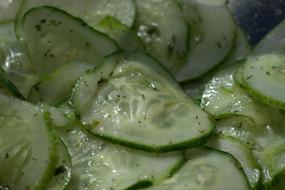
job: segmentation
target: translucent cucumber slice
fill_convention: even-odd
[[[16,38],[14,34],[14,29],[13,24],[14,26],[14,20],[7,20],[5,21],[0,21],[0,47],[7,43],[7,42],[11,41],[16,40]]]
[[[112,17],[105,17],[97,26],[96,24],[96,29],[106,34],[107,34],[118,43],[121,48],[122,49],[128,52],[132,52],[140,50],[145,52],[145,48],[138,36],[136,35],[135,31],[123,24],[119,22],[119,21]]]
[[[208,149],[194,149],[187,152],[188,157],[189,159],[179,171],[171,178],[166,180],[160,184],[149,188],[146,190],[187,190],[191,189],[200,190],[219,190],[223,189],[242,190],[249,190],[250,188],[247,181],[245,175],[238,164],[235,159],[228,154]]]
[[[65,190],[71,179],[71,169],[72,167],[71,158],[67,149],[67,148],[61,140],[58,140],[58,146],[57,146],[59,158],[57,165],[54,171],[52,180],[49,183],[46,188],[48,190]]]
[[[109,189],[116,190],[131,189],[131,187],[137,187],[135,189],[151,185],[154,181],[163,179],[168,176],[177,165],[181,163],[183,159],[181,153],[163,154],[158,155],[137,151],[111,144],[95,138],[77,124],[75,127],[70,128],[61,135],[64,141],[67,146],[72,158],[72,178],[69,187],[70,190],[75,190],[79,189],[83,190],[96,189]]]
[[[138,35],[141,39],[145,45],[148,51],[151,55],[155,57],[166,67],[174,74],[175,72],[184,61],[188,50],[188,27],[183,17],[183,14],[180,6],[175,1],[171,0],[158,1],[156,0],[135,0],[137,7],[137,16],[135,25],[135,29]]]
[[[127,55],[123,53],[117,53],[105,59],[101,65],[93,71],[86,73],[77,83],[74,89],[72,98],[73,104],[85,127],[94,134],[101,138],[118,143],[122,145],[153,152],[163,152],[183,149],[201,144],[211,133],[214,127],[214,123],[205,112],[204,112],[187,97],[167,72],[156,61],[144,54],[138,53]]]
[[[38,108],[28,103],[12,98],[0,95],[0,118],[1,122],[0,133],[1,137],[0,144],[0,185],[10,187],[7,189],[17,189],[21,190],[30,189],[44,189],[52,177],[57,163],[57,147],[56,138],[50,128],[51,127],[49,121],[45,121],[43,112]]]
[[[250,147],[233,138],[225,137],[221,135],[219,136],[211,139],[206,145],[220,151],[226,152],[232,155],[241,165],[246,175],[250,185],[252,189],[258,189],[260,188],[261,176],[260,166],[258,164],[250,149]]]
[[[93,66],[89,64],[74,62],[65,65],[55,70],[51,73],[41,79],[38,83],[34,85],[29,94],[28,99],[30,101],[33,103],[45,102],[51,105],[57,105],[68,97],[70,96],[73,87],[77,79],[86,71],[94,67],[95,66]]]
[[[48,74],[61,66],[72,61],[77,62],[82,62],[95,65],[99,63],[103,57],[117,50],[117,44],[107,36],[94,30],[81,20],[72,16],[65,12],[59,9],[50,7],[39,7],[30,10],[25,15],[22,22],[23,32],[24,38],[28,45],[31,55],[33,63],[38,73],[42,76]]]
[[[30,53],[25,43],[15,40],[14,41],[10,41],[5,45],[3,46],[4,60],[1,66],[4,70],[6,74],[8,79],[16,86],[24,97],[27,98],[29,92],[33,85],[38,82],[38,76],[33,65],[30,57]]]
[[[227,57],[218,67],[207,74],[206,74],[198,80],[190,81],[186,83],[183,84],[183,88],[187,95],[188,95],[192,98],[197,99],[201,99],[207,83],[219,72],[229,67],[231,67],[236,64],[238,64],[243,60],[249,55],[251,51],[251,47],[244,33],[238,27],[237,33],[235,39],[235,43],[233,48],[230,53]]]
[[[271,53],[284,53],[285,51],[285,31],[285,21],[283,21],[279,24],[271,31],[255,46],[253,50],[252,55],[256,56],[259,55]]]
[[[245,88],[247,92],[262,102],[281,109],[285,109],[285,95],[284,97],[285,89],[285,56],[281,54],[267,54],[262,56],[252,57],[248,58],[242,70],[242,83]]]
[[[212,6],[197,2],[193,1],[181,0],[183,6],[184,16],[187,21],[191,26],[191,33],[190,48],[187,59],[187,63],[181,67],[179,69],[175,74],[177,80],[181,82],[185,82],[191,80],[196,79],[202,76],[211,70],[218,65],[222,63],[230,52],[233,47],[236,31],[236,26],[233,19],[231,14],[226,6]]]
[[[133,25],[135,19],[136,11],[135,5],[133,0],[119,0],[121,1],[113,0],[86,0],[82,1],[74,0],[39,0],[41,1],[35,0],[23,0],[21,7],[17,15],[16,24],[16,32],[19,37],[22,35],[22,31],[21,24],[23,18],[27,11],[35,7],[46,6],[52,6],[65,11],[74,16],[79,17],[89,24],[91,27],[95,28],[102,19],[109,16],[114,17],[122,23],[130,27]]]

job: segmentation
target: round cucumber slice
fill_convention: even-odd
[[[250,190],[247,180],[244,174],[236,160],[231,156],[229,154],[209,149],[194,149],[186,152],[189,159],[179,171],[170,178],[159,184],[155,186],[148,188],[148,190],[187,190],[191,189],[200,190],[219,190],[223,189],[242,190]]]
[[[19,9],[22,2],[21,0],[1,0],[0,3],[0,22],[4,20],[16,19],[15,18],[17,13]]]
[[[42,76],[43,76],[72,61],[78,62],[82,62],[95,65],[99,64],[103,57],[117,50],[117,44],[106,35],[94,30],[81,20],[72,16],[65,12],[59,9],[51,7],[39,7],[29,10],[24,17],[22,23],[24,39],[26,41],[32,57],[32,61],[37,72]]]
[[[0,118],[1,122],[0,133],[1,137],[0,144],[0,184],[8,187],[12,189],[44,189],[52,177],[57,163],[57,157],[58,159],[56,138],[50,128],[51,126],[49,120],[45,121],[44,115],[39,108],[33,106],[28,103],[18,100],[0,95]]]
[[[118,146],[108,143],[96,138],[88,133],[87,131],[80,127],[80,124],[75,124],[61,135],[71,155],[72,161],[72,175],[71,182],[69,185],[69,190],[76,190],[80,189],[84,190],[95,189],[111,189],[115,190],[128,189],[136,189],[151,185],[154,181],[163,179],[168,176],[171,172],[183,159],[181,153],[174,153],[162,155],[151,154]]]
[[[74,89],[72,98],[73,104],[81,119],[81,121],[87,129],[98,137],[127,146],[152,152],[161,152],[172,151],[186,148],[204,143],[205,139],[211,134],[214,128],[214,124],[208,115],[204,112],[187,97],[172,78],[156,61],[144,54],[138,53],[127,55],[123,53],[117,53],[105,59],[101,65],[93,71],[86,73],[77,83]]]
[[[261,56],[253,57],[249,57],[246,62],[242,70],[242,82],[247,92],[262,102],[281,109],[285,109],[285,95],[284,97],[285,89],[285,56],[281,54],[267,54]]]

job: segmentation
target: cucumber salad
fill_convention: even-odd
[[[256,45],[252,47],[242,30],[238,26],[226,1],[188,0],[1,0],[0,5],[0,184],[0,190],[204,190],[285,190],[285,21],[281,22]]]

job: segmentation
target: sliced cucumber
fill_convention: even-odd
[[[131,189],[131,187],[137,187],[135,189],[151,185],[154,181],[163,179],[168,176],[171,172],[183,159],[181,153],[176,153],[161,155],[151,154],[129,149],[108,143],[95,138],[77,124],[63,133],[62,136],[71,154],[72,160],[72,178],[69,187],[70,190],[107,189],[118,190]]]
[[[4,20],[6,20],[15,19],[16,15],[21,4],[22,0],[1,0],[0,3],[0,22]]]
[[[225,137],[221,136],[219,136],[211,139],[207,144],[207,146],[211,147],[217,150],[229,153],[237,159],[241,165],[246,175],[250,185],[252,189],[260,189],[261,173],[260,168],[257,162],[250,149],[250,147],[233,138]]]
[[[46,188],[48,190],[65,190],[71,179],[71,170],[72,166],[71,162],[71,158],[67,149],[67,148],[61,140],[58,140],[58,149],[59,159],[56,167],[54,171],[52,180],[49,183]]]
[[[25,98],[27,97],[30,90],[34,84],[38,81],[38,77],[34,67],[32,64],[29,52],[27,47],[25,43],[17,41],[11,41],[7,44],[3,47],[4,57],[5,55],[4,60],[5,59],[2,65],[1,65],[7,75],[7,78],[18,88],[21,93]]]
[[[243,32],[238,28],[237,32],[234,46],[230,53],[227,57],[224,62],[211,72],[210,72],[202,77],[198,80],[188,82],[183,84],[183,89],[185,90],[186,94],[193,98],[197,99],[201,99],[207,83],[219,72],[233,65],[237,64],[247,57],[250,53],[251,51],[251,47]]]
[[[56,7],[65,11],[73,15],[81,18],[91,26],[96,27],[99,22],[106,17],[110,16],[114,17],[122,23],[130,27],[133,25],[135,19],[136,9],[133,0],[119,0],[121,1],[113,0],[87,0],[83,1],[73,0],[59,0],[61,1],[55,0],[23,0],[22,5],[17,15],[16,24],[16,34],[20,37],[22,33],[21,24],[23,18],[27,11],[35,7],[44,6],[51,6]]]
[[[221,123],[218,123],[217,130],[224,135],[227,135],[238,139],[250,146],[254,156],[257,158],[258,162],[262,168],[262,181],[263,185],[267,188],[271,188],[275,181],[285,170],[285,162],[284,158],[285,150],[285,142],[284,138],[285,136],[284,125],[283,118],[284,120],[284,115],[280,119],[275,118],[270,122],[265,124],[253,127],[253,126],[239,120],[231,119]]]
[[[65,12],[56,8],[48,7],[39,7],[31,10],[26,14],[22,22],[24,38],[28,45],[34,65],[40,75],[44,75],[49,73],[61,66],[72,61],[88,63],[95,65],[99,63],[104,56],[117,50],[117,44],[105,35],[94,30],[88,26],[81,20],[72,16]]]
[[[1,122],[0,133],[1,137],[0,144],[0,184],[3,186],[9,187],[9,189],[17,189],[21,190],[28,189],[44,189],[52,177],[57,163],[57,147],[56,138],[50,128],[51,127],[49,121],[45,122],[43,114],[40,109],[25,102],[12,98],[0,95],[0,118]]]
[[[176,150],[198,145],[204,142],[205,138],[209,136],[213,130],[214,124],[207,114],[204,112],[189,99],[186,96],[167,72],[154,60],[144,54],[138,53],[127,55],[123,53],[117,53],[105,59],[102,65],[93,71],[87,73],[76,84],[72,98],[74,106],[86,128],[98,137],[118,143],[122,145],[153,152],[163,152]],[[159,140],[156,136],[160,136]]]
[[[248,190],[250,189],[246,178],[244,174],[236,160],[228,154],[212,150],[204,149],[195,149],[187,151],[187,155],[189,159],[181,169],[171,178],[167,180],[156,186],[148,188],[148,190],[187,190],[191,189],[200,190],[219,190],[223,189],[240,190]]]
[[[229,11],[226,6],[212,6],[204,4],[199,3],[194,1],[180,0],[183,4],[184,16],[185,18],[191,26],[191,33],[190,48],[189,53],[187,59],[187,63],[181,67],[175,74],[177,80],[181,82],[185,82],[191,80],[196,79],[202,76],[218,65],[222,63],[230,52],[233,47],[235,38],[236,28],[234,21]]]
[[[57,105],[69,96],[76,81],[80,76],[81,74],[90,69],[94,67],[93,66],[89,64],[75,62],[71,62],[71,63],[65,65],[61,67],[60,67],[42,79],[32,88],[27,99],[33,103],[43,102],[47,103],[51,105]]]
[[[245,88],[247,92],[262,102],[281,109],[285,109],[285,76],[285,56],[281,54],[267,54],[261,56],[253,57],[249,57],[246,62],[241,72],[242,76],[242,84]]]
[[[156,0],[135,0],[137,7],[137,13],[138,11],[135,27],[138,36],[141,38],[150,54],[156,58],[174,74],[177,69],[184,62],[188,49],[187,40],[188,42],[188,28],[187,24],[183,18],[183,14],[181,8],[175,1],[171,0],[158,1]]]
[[[144,51],[145,48],[140,40],[136,35],[136,34],[132,29],[121,23],[119,21],[112,17],[107,17],[101,21],[96,27],[96,29],[108,35],[117,42],[118,42],[119,46],[124,50],[130,52],[138,51],[139,50]]]
[[[285,21],[283,21],[278,25],[271,31],[257,44],[253,50],[252,55],[256,55],[255,56],[264,54],[273,53],[284,53],[285,51],[285,28]]]

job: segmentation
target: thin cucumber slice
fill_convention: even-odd
[[[17,13],[20,7],[22,0],[1,0],[0,3],[0,22],[4,20],[16,19],[15,18]]]
[[[238,164],[235,159],[228,154],[209,149],[195,149],[187,151],[187,155],[189,159],[180,170],[169,179],[156,186],[151,187],[146,190],[187,190],[191,189],[200,190],[219,190],[223,189],[240,190],[248,190],[250,189],[245,175]]]
[[[285,51],[285,28],[285,21],[283,21],[279,24],[272,30],[255,46],[253,50],[252,55],[256,56],[264,54],[273,53],[284,53]]]
[[[156,61],[144,54],[138,53],[127,55],[123,53],[117,53],[105,59],[102,64],[92,72],[89,72],[80,79],[75,86],[72,98],[74,106],[81,119],[81,121],[87,129],[98,137],[127,146],[152,152],[163,152],[183,149],[201,144],[212,132],[214,128],[214,124],[210,117],[189,99],[178,86],[171,77]]]
[[[70,190],[106,189],[119,190],[135,188],[134,189],[151,185],[155,181],[160,180],[167,177],[177,165],[181,163],[183,159],[181,153],[162,154],[158,155],[137,151],[111,144],[98,139],[91,135],[79,125],[75,124],[76,125],[64,131],[61,135],[69,150],[72,158],[72,178],[69,187]]]
[[[132,29],[121,23],[119,21],[112,17],[105,17],[96,27],[96,29],[108,35],[117,42],[122,49],[128,52],[132,52],[140,50],[145,52],[145,49],[141,41],[136,35],[136,34]]]
[[[171,0],[158,1],[156,0],[135,0],[137,7],[137,17],[135,25],[135,29],[138,35],[142,40],[146,47],[149,53],[156,58],[166,67],[174,74],[177,69],[184,62],[188,49],[188,28],[187,24],[184,19],[182,11],[179,5],[175,1]]]
[[[246,91],[253,96],[262,102],[281,109],[285,109],[285,76],[285,56],[281,54],[268,54],[255,57],[249,57],[246,62],[242,70],[242,83]]]
[[[187,63],[181,67],[179,69],[175,74],[176,78],[179,82],[184,82],[196,79],[202,76],[211,70],[218,65],[222,63],[230,52],[233,47],[236,31],[236,27],[233,19],[231,14],[226,6],[212,6],[200,3],[193,1],[181,0],[182,4],[183,4],[184,16],[187,21],[191,26],[191,33],[190,48],[189,53],[187,59]]]
[[[56,8],[48,7],[39,7],[29,10],[24,16],[22,24],[24,37],[28,45],[34,65],[38,73],[42,76],[51,72],[63,65],[72,61],[88,63],[95,65],[99,63],[103,57],[117,50],[117,44],[105,35],[94,30],[88,26],[81,20],[72,16],[65,12]]]
[[[202,97],[201,106],[203,108],[216,119],[235,116],[243,116],[247,117],[257,124],[262,125],[267,122],[272,120],[272,117],[279,116],[277,109],[268,106],[258,102],[246,93],[246,91],[237,84],[234,76],[235,72],[239,71],[239,65],[235,66],[227,69],[219,73],[207,84],[204,92]]]
[[[285,170],[284,162],[285,146],[285,142],[284,138],[285,136],[284,125],[283,118],[284,120],[284,115],[280,118],[274,118],[271,122],[261,125],[257,126],[253,126],[248,123],[235,118],[220,122],[217,125],[217,132],[235,138],[248,145],[256,158],[262,169],[262,181],[263,185],[267,188],[271,188],[275,181]]]
[[[1,21],[0,24],[0,47],[9,42],[12,41],[16,40],[16,38],[14,34],[14,20],[8,20],[4,21]]]
[[[71,167],[72,169],[71,157],[64,143],[59,139],[58,146],[57,145],[58,149],[59,159],[56,167],[53,174],[54,174],[52,179],[49,183],[46,188],[48,190],[65,190],[71,179]]]
[[[19,90],[24,97],[27,98],[29,92],[33,85],[38,81],[38,77],[34,67],[32,64],[29,52],[27,47],[25,43],[18,41],[10,41],[10,42],[6,44],[3,48],[4,56],[5,56],[2,65],[1,65],[7,75],[7,77]]]
[[[38,83],[34,85],[29,94],[28,99],[30,101],[33,103],[37,103],[42,102],[47,103],[51,105],[57,105],[69,96],[76,81],[81,75],[81,74],[90,69],[95,67],[89,64],[75,62],[71,62],[71,63],[65,65],[61,67],[60,67],[44,77]]]
[[[252,189],[260,189],[261,173],[260,168],[257,162],[250,149],[247,145],[243,144],[239,141],[233,138],[225,137],[221,136],[219,136],[211,139],[207,144],[207,146],[211,147],[217,150],[229,153],[230,154],[238,160],[246,175],[250,185]]]
[[[16,24],[16,34],[20,37],[22,33],[21,23],[23,18],[27,11],[35,7],[46,6],[52,6],[63,10],[74,16],[79,17],[89,24],[91,27],[95,28],[101,20],[108,16],[112,16],[118,20],[122,23],[130,27],[133,25],[135,19],[136,9],[133,0],[119,0],[121,1],[113,0],[87,0],[83,1],[73,0],[59,0],[61,1],[55,0],[23,0],[21,7],[17,15]]]
[[[238,27],[237,32],[235,39],[235,43],[233,48],[228,56],[225,60],[224,62],[211,72],[210,72],[202,77],[198,80],[194,81],[190,81],[186,83],[183,84],[183,88],[187,95],[188,95],[192,98],[197,99],[201,99],[206,85],[216,74],[216,73],[220,72],[225,69],[234,65],[237,64],[243,60],[249,55],[251,51],[251,47],[243,32]]]
[[[1,122],[0,133],[1,137],[0,144],[0,184],[3,186],[9,187],[9,189],[17,189],[21,190],[28,189],[44,189],[52,177],[57,163],[57,147],[56,138],[50,128],[50,120],[45,121],[43,112],[36,107],[16,99],[0,95],[0,118]]]
[[[68,98],[66,101],[64,101],[57,106],[58,110],[63,114],[63,116],[67,118],[67,119],[70,123],[76,120],[77,120],[76,113],[75,115],[75,110],[71,104]]]

